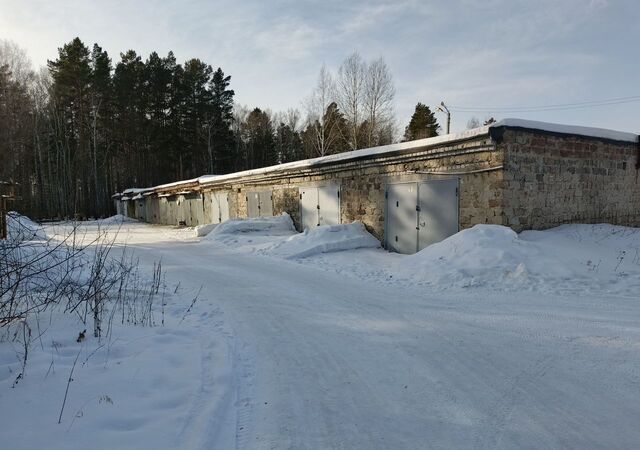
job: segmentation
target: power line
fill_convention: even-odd
[[[622,104],[640,102],[640,96],[628,96],[626,97],[621,97],[608,99],[571,103],[522,107],[477,107],[451,106],[450,109],[459,112],[500,112],[504,113],[513,112],[527,112],[554,111],[578,109],[584,109],[605,106]]]

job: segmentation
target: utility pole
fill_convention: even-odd
[[[448,134],[450,133],[450,129],[451,115],[449,110],[443,101],[436,108],[437,111],[439,111],[443,112],[447,114],[447,120],[446,133]]]

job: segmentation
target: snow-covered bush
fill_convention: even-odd
[[[16,342],[22,350],[23,368],[27,361],[29,345],[32,335],[33,324],[38,322],[39,315],[52,308],[76,316],[85,328],[92,329],[95,337],[101,338],[110,334],[112,322],[117,319],[123,323],[151,326],[155,324],[154,307],[157,297],[165,295],[161,263],[156,264],[151,279],[142,276],[137,261],[124,250],[117,258],[113,253],[115,236],[104,231],[98,233],[97,237],[87,240],[75,226],[61,237],[49,238],[41,227],[22,216],[12,213],[9,217],[9,238],[0,242],[0,339],[10,339]]]

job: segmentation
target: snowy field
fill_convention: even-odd
[[[90,334],[80,344],[75,340],[84,327],[78,317],[53,309],[39,316],[24,376],[16,383],[23,351],[5,332],[0,343],[0,447],[19,449],[129,448],[182,449],[411,449],[434,448],[504,449],[523,448],[627,449],[640,448],[640,230],[606,225],[569,225],[542,232],[515,233],[499,226],[476,226],[411,256],[389,254],[357,223],[295,233],[288,215],[268,219],[231,221],[211,229],[180,229],[113,219],[83,223],[76,234],[88,244],[106,233],[115,243],[111,256],[118,259],[123,252],[139,259],[141,272],[151,276],[155,263],[162,262],[164,294],[154,307],[151,323],[144,326],[115,322],[110,336],[99,341]],[[34,231],[30,239],[36,245],[49,237],[60,243],[74,226],[59,222]],[[58,421],[66,388],[68,393],[60,425]]]

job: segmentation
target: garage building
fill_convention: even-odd
[[[593,223],[602,222],[640,227],[639,143],[637,134],[513,119],[507,119],[491,125],[460,133],[338,154],[225,175],[208,176],[135,191],[129,190],[115,196],[117,209],[130,215],[131,209],[123,199],[141,195],[146,206],[134,205],[132,216],[151,222],[191,226],[207,223],[218,223],[229,218],[268,216],[289,212],[299,230],[316,226],[360,221],[391,250],[406,253],[413,253],[462,229],[485,223],[505,225],[519,231],[526,229],[543,229],[570,222]]]

